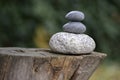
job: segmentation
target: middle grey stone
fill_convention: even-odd
[[[80,22],[69,22],[64,25],[63,26],[63,31],[72,33],[81,34],[85,32],[86,30],[86,26]]]

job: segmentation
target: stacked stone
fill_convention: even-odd
[[[66,33],[67,32],[78,34],[84,33],[86,30],[86,29],[85,25],[80,22],[81,21],[85,19],[83,18],[85,18],[83,13],[79,11],[72,11],[68,13],[68,14],[64,17],[70,21],[71,22],[66,23],[63,27],[63,29]]]
[[[63,31],[65,32],[59,32],[53,35],[50,40],[49,43],[50,47],[52,51],[61,53],[66,54],[86,54],[90,53],[94,50],[96,45],[95,46],[95,41],[89,36],[83,33],[87,30],[86,29],[85,25],[80,22],[80,21],[84,20],[85,17],[83,13],[79,11],[72,11],[70,12],[67,14],[66,14],[65,18],[69,20],[69,22],[64,25],[63,26]]]

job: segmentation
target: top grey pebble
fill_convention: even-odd
[[[73,21],[78,22],[84,20],[85,17],[83,12],[79,11],[71,11],[67,14],[66,14],[65,18],[69,20],[69,21]]]

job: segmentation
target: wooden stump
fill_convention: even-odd
[[[88,80],[90,76],[91,76],[93,72],[99,64],[101,61],[106,55],[102,53],[94,52],[88,55],[68,55],[56,54],[47,49],[31,48],[0,48],[0,80]]]

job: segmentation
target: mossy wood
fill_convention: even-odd
[[[89,78],[92,74],[101,61],[106,55],[102,53],[94,52],[90,54],[86,55],[70,55],[56,54],[52,52],[52,51],[48,49],[30,48],[0,48],[0,80],[88,80]]]

